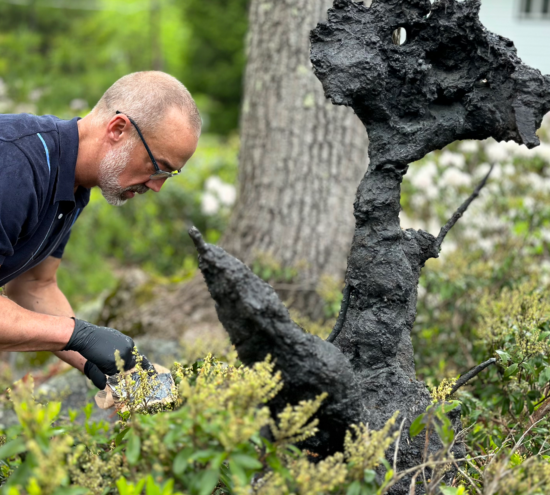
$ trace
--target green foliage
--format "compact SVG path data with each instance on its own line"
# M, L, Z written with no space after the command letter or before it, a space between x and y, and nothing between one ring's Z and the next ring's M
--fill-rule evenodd
M273 372L273 364L269 359L251 368L220 362L208 356L188 367L176 363L171 370L178 389L175 407L155 414L137 413L141 408L141 392L127 396L126 412L121 412L119 421L112 430L106 423L89 421L91 407L86 407L84 425L77 424L78 413L70 412L68 421L59 418L60 402L39 403L34 396L32 381L17 384L10 395L20 423L7 431L0 444L2 490L11 495L60 495L68 493L113 494L166 494L185 493L190 495L229 494L255 494L384 493L393 475L390 470L382 484L378 482L374 470L383 460L384 453L396 438L393 417L381 431L374 432L364 425L357 425L346 437L345 451L316 464L309 459L316 454L301 451L292 444L315 435L317 422L314 416L325 396L286 407L274 421L266 403L275 396L282 386L280 375ZM259 435L262 428L271 428L272 442Z
M211 0L207 3L197 0L178 2L166 0L100 0L61 2L31 0L27 2L0 2L0 81L0 112L51 113L67 119L91 109L103 93L116 79L130 72L155 69L163 70L182 80L194 95L201 109L207 131L225 135L233 134L237 130L245 62L245 38L248 25L248 0Z
M326 318L335 318L338 316L343 298L343 282L334 277L327 275L321 275L317 288L318 295L322 298L325 303L325 314Z
M299 267L285 267L269 253L260 252L256 252L251 267L252 272L267 282L273 285L282 283L286 284L291 283L295 280L299 272Z
M303 316L298 312L294 310L290 310L290 314L294 322L300 326L304 331L310 334L315 335L325 340L330 334L337 320L333 319L325 321L319 321L315 322L308 318Z
M242 92L242 78L246 61L245 50L245 41L248 25L248 8L249 0L210 0L206 3L202 0L188 0L182 3L184 20L190 20L191 34L187 42L187 63L182 76L190 90L199 100L204 99L204 106L208 119L206 124L208 132L227 134L237 128Z
M462 468L459 478L472 493L544 493L549 463L545 442L549 436L548 399L550 375L548 356L548 321L550 314L547 295L549 267L550 211L550 122L548 118L541 133L542 146L531 151L511 143L497 143L493 141L456 143L441 152L432 153L412 167L403 184L404 193L402 227L422 228L435 234L472 190L492 163L496 165L489 183L450 234L443 246L439 260L431 260L426 264L419 291L418 316L412 336L419 375L430 384L436 404L445 403L457 376L491 357L499 358L497 364L488 368L457 392L456 397L461 403L469 461ZM429 419L427 413L414 422L414 432L424 432Z
M162 0L160 24L155 26L149 4L136 0L102 0L56 3L39 0L33 0L27 4L0 3L0 77L7 84L10 110L15 112L28 111L39 113L53 113L61 117L71 117L92 107L110 85L118 78L130 72L153 69L153 46L158 42L162 50L165 70L177 76L183 71L186 41L190 33L189 24L183 22L180 5Z

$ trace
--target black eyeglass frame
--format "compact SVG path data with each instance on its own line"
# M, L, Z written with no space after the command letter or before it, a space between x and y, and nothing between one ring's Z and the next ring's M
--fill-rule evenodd
M125 114L117 110L116 113L118 115L125 115L129 120L136 130L152 162L156 172L150 176L150 179L153 180L165 179L177 176L182 172L178 170L171 172L161 170L159 166L144 138L141 131L136 123L132 118Z

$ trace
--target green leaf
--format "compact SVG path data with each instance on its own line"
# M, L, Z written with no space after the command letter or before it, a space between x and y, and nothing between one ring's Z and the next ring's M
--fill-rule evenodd
M116 485L118 489L119 493L119 495L129 495L129 490L128 483L125 477L121 477L116 481Z
M220 469L223 464L223 462L227 459L228 455L226 452L222 452L218 454L211 460L210 465L211 469Z
M376 473L374 470L370 470L368 469L364 471L364 481L367 483L371 483L375 481L376 477Z
M0 447L0 459L2 460L10 458L25 451L27 446L23 440L18 438L7 443Z
M115 440L115 445L118 446L124 438L131 428L130 429L129 427L124 429L116 435Z
M513 407L514 413L516 416L521 414L524 408L524 406L525 402L523 397L514 397L513 402Z
M504 364L506 364L512 359L510 355L506 352L505 351L497 350L496 352L500 357Z
M456 488L443 485L439 487L440 490L443 495L461 495L465 494L465 489L462 485Z
M284 469L284 467L281 461L281 460L276 454L272 453L266 457L266 462L271 469L276 472L280 472L279 471Z
M409 429L409 434L411 438L413 438L422 432L425 427L424 419L425 415L425 413L420 415L412 422L412 423Z
M356 480L352 483L351 484L348 488L346 495L360 495L361 491L361 486L360 482Z
M174 486L174 479L168 479L164 484L162 488L162 491L161 495L172 495Z
M182 450L178 453L174 459L172 468L174 473L178 476L181 476L187 468L189 460L193 452L193 448L189 447Z
M196 461L200 463L205 464L208 462L218 454L218 451L217 451L213 449L203 449L205 450L200 450L192 454L190 457L191 460Z
M236 463L232 460L230 458L229 463L229 467L231 472L233 476L237 477L239 481L242 485L246 485L248 481L248 478L246 472L243 467Z
M445 414L438 414L439 422L435 422L435 426L438 434L443 442L446 444L451 444L454 439L455 434L450 420Z
M126 452L127 460L130 465L134 465L138 462L140 455L141 441L138 435L133 431L129 434Z
M508 367L507 366L504 376L504 378L510 377L511 376L518 372L518 365L519 364L515 363Z
M510 400L508 397L504 397L502 401L501 412L502 415L508 414L510 405Z
M217 484L219 479L219 470L209 469L203 473L201 479L199 495L210 495Z
M255 458L251 456L242 454L234 454L229 458L235 463L241 467L245 469L258 470L263 467L262 463Z
M119 493L119 495L141 495L144 485L146 481L146 478L142 479L136 484L132 483L127 481L125 477L121 477L116 481L116 485Z
M68 409L69 419L71 423L74 423L78 417L80 413L78 410L75 410L71 408Z
M462 402L455 400L451 401L449 401L442 404L440 411L445 414L446 414L453 410L462 404L460 403Z
M546 367L539 375L538 384L540 387L544 387L549 381L550 383L550 367Z
M147 478L146 487L146 495L161 495L161 489L155 482L152 476L150 474Z

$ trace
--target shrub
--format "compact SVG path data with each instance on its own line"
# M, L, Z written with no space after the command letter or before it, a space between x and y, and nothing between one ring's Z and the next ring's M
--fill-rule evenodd
M125 404L129 410L120 414L120 419L112 430L105 422L90 422L91 406L84 410L86 416L83 426L76 422L79 413L71 410L69 421L59 418L60 402L41 403L34 393L32 379L15 385L9 395L20 423L7 431L0 449L2 490L11 495L112 494L126 495L143 493L168 495L181 492L200 495L231 493L264 495L286 493L306 494L345 493L353 486L353 493L376 493L380 489L374 469L383 461L384 453L395 440L394 417L380 432L374 432L364 425L357 425L346 437L345 452L314 463L314 454L299 450L294 444L315 434L317 422L314 416L325 396L287 406L274 421L266 403L275 396L282 386L280 375L273 372L273 364L269 359L250 368L218 361L210 356L187 367L174 363L172 375L177 385L177 397L172 409L153 414L138 414L128 395ZM270 428L269 440L259 433Z

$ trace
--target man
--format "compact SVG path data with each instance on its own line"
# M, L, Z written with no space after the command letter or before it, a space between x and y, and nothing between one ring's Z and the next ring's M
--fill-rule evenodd
M133 340L116 330L97 326L75 319L70 304L57 286L56 275L72 226L89 200L90 188L98 186L109 204L120 206L137 193L159 192L166 179L178 174L195 151L201 129L201 120L195 103L186 88L174 78L161 72L143 72L127 75L116 82L104 95L89 115L82 119L64 121L52 116L0 115L0 286L5 286L6 297L0 297L0 351L51 351L63 360L86 374L99 389L106 386L106 375L116 374L115 351L119 351L127 370L135 365Z

